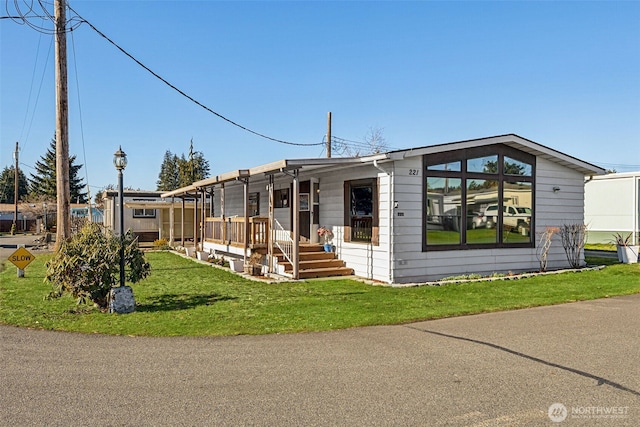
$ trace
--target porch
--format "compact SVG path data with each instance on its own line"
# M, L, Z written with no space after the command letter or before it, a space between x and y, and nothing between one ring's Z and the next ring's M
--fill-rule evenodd
M245 248L251 253L260 253L266 256L266 264L268 271L283 276L300 279L349 275L353 274L353 270L345 266L344 262L336 257L334 252L325 252L323 245L318 244L302 243L295 245L290 232L286 230L275 219L273 228L269 228L269 218L263 217L207 217L205 220L203 249L241 257L245 256ZM294 272L294 249L297 245L298 253L298 269Z
M205 219L204 232L204 241L219 245L230 246L238 248L245 248L245 242L247 243L246 247L251 250L268 248L269 238L269 218L261 217L231 217L227 218L221 217L208 217Z

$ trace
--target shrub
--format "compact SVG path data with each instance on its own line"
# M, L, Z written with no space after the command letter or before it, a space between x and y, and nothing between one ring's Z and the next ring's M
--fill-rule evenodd
M108 304L108 296L112 287L119 283L119 258L120 238L95 223L88 223L68 241L62 244L59 250L47 264L47 271L45 280L50 282L54 288L48 298L56 298L68 293L78 299L78 304L85 303L89 300L93 302L101 308L106 308ZM125 280L135 283L150 275L150 265L146 260L142 251L138 247L136 238L129 230L123 238L125 266L130 267L125 273Z
M576 268L580 267L580 257L586 241L587 233L586 225L582 224L565 224L560 227L559 232L562 240L562 244L566 254L568 262L572 268Z
M158 250L169 250L170 248L168 241L166 238L162 238L154 241L153 244L154 248Z

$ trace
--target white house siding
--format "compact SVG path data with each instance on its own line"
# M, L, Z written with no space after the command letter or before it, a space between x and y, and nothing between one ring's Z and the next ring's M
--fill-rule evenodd
M333 243L336 247L336 254L346 265L354 270L354 274L366 278L384 281L388 281L389 275L389 264L388 259L389 241L388 222L389 202L388 194L389 184L389 176L370 165L356 167L351 167L325 174L319 173L313 175L319 180L320 196L320 225L326 226L332 229L334 233L334 239ZM373 245L369 243L353 242L344 242L344 181L372 178L379 178L379 245ZM387 164L382 166L386 169L391 167Z
M231 182L225 184L225 194L224 213L227 218L235 216L244 217L244 185L240 182ZM266 179L261 179L251 178L249 182L249 193L259 192L260 196L259 205L260 213L259 217L268 217L269 213L269 193L267 188L268 182ZM291 230L291 222L290 207L274 209L275 217L285 229ZM214 196L214 217L221 217L221 198L222 190L220 186L216 186ZM287 188L290 188L291 182L291 178L287 177L278 177L274 185L275 190Z
M640 172L636 173L610 174L589 179L585 185L585 222L589 229L589 243L607 243L612 241L615 233L620 233L624 235L640 230Z
M394 238L393 247L395 272L392 281L398 283L422 282L455 275L476 273L486 275L496 272L503 273L539 270L539 263L535 248L501 248L422 252L422 208L423 190L422 157L417 157L396 162L395 191L395 199L398 203L398 208L394 210ZM536 182L535 211L536 237L548 226L558 226L583 222L583 194L584 176L579 173L538 157L536 168ZM566 267L568 263L559 238L556 237L549 253L548 268ZM408 176L403 172L417 167L420 171L420 177ZM553 193L553 186L561 187L559 192Z
M540 233L544 232L547 226L554 227L559 227L563 225L584 224L584 185L585 177L581 173L565 168L547 160L538 158L537 163L536 192L536 236L539 237ZM548 257L548 269L568 267L568 262L559 235L555 235ZM553 192L553 187L559 187L559 191Z

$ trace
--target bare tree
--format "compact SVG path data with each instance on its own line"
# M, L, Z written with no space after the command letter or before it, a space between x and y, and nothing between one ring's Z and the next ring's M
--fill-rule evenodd
M340 141L337 148L345 155L349 157L360 157L373 154L381 153L389 150L388 144L384 135L384 128L378 128L370 127L364 138L363 143L354 143L350 141Z
M560 235L562 239L562 243L569 263L572 268L576 268L580 267L580 258L586 241L587 233L586 225L582 224L565 224L560 227Z
M544 272L547 268L548 253L552 244L552 238L554 234L560 232L560 228L556 227L546 227L544 232L540 233L540 237L537 254L540 265L540 271Z

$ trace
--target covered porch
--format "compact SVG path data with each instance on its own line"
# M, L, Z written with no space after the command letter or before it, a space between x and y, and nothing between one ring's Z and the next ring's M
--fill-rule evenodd
M257 252L266 255L265 267L268 272L280 274L284 270L294 279L309 277L311 273L319 275L323 272L300 271L327 268L327 275L352 274L352 270L345 267L342 261L335 259L335 253L320 254L323 250L318 241L317 231L319 224L319 180L314 178L313 171L360 163L360 159L320 159L284 160L250 169L237 170L196 182L189 186L162 194L163 198L189 198L202 207L194 220L196 233L192 246L196 251L213 251L241 258L246 264L251 254ZM266 206L266 213L260 209L260 199ZM329 256L338 263L327 263ZM266 190L266 197L260 190Z

